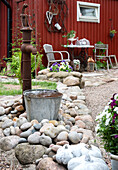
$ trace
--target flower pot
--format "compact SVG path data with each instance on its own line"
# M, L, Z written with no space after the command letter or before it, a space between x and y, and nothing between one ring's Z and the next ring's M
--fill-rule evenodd
M111 159L111 162L112 170L117 170L118 168L118 155L114 155L112 154L110 155Z
M114 37L114 33L110 33L110 37L113 38Z

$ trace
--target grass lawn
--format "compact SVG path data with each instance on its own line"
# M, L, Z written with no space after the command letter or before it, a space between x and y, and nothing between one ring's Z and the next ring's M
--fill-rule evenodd
M0 95L18 95L22 94L22 90L20 85L18 84L20 83L12 82L0 82ZM45 82L33 82L32 80L32 89L50 89L55 90L57 86L56 83L52 82L48 82L44 81Z

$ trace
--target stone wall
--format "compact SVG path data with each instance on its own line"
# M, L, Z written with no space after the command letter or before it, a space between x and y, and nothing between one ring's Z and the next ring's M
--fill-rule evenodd
M42 70L38 72L38 74L37 79L40 80L47 80L55 82L62 82L62 83L67 85L68 86L80 86L78 87L83 88L85 84L83 80L82 79L82 74L79 72L74 72L76 71L70 72L66 72L62 71L58 72L49 72L49 70L47 69L43 70Z

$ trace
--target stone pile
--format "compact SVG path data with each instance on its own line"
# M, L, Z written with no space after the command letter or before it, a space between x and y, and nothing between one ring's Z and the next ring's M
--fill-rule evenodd
M38 72L38 74L37 79L40 80L47 80L55 82L62 82L62 83L67 85L68 86L76 86L76 85L80 87L81 88L83 88L85 83L84 82L82 79L82 74L79 72L74 71L72 72L66 72L62 71L58 72L51 72L47 69L43 70L42 70Z
M94 143L94 137L93 133L94 129L94 122L90 114L90 112L85 103L85 97L82 91L79 86L68 86L60 82L56 84L59 92L63 93L62 100L57 120L50 120L44 119L40 122L33 120L30 122L27 121L27 114L24 110L22 104L22 100L21 98L13 100L1 102L0 105L0 127L2 128L4 136L0 140L0 148L6 151L10 150L14 148L15 150L15 154L17 158L21 164L32 164L35 162L37 165L37 169L59 170L63 170L67 169L72 170L76 170L75 168L80 164L72 163L77 166L72 167L69 162L73 159L77 157L88 155L88 158L83 157L81 158L83 161L87 159L90 161L91 165L94 159L91 154L88 154L89 150L83 153L79 149L78 143L84 145L89 146ZM63 153L62 150L69 148L74 145L76 147L73 152L72 149L66 151L68 154L66 164L59 160L65 160L64 154L65 156L65 150ZM104 162L104 170L108 170L106 165ZM75 150L77 150L79 155L74 154ZM102 160L102 157L99 153L100 157L96 156ZM99 150L96 150L100 153L100 151L97 147L93 146ZM77 170L86 170L81 168ZM61 157L58 156L61 152ZM93 170L98 170L97 168Z

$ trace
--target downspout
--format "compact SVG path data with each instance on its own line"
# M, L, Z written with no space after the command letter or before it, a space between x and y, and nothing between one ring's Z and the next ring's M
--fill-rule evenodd
M10 4L5 0L0 0L6 5L7 9L7 59L5 60L7 60L11 59L12 49L12 10Z

